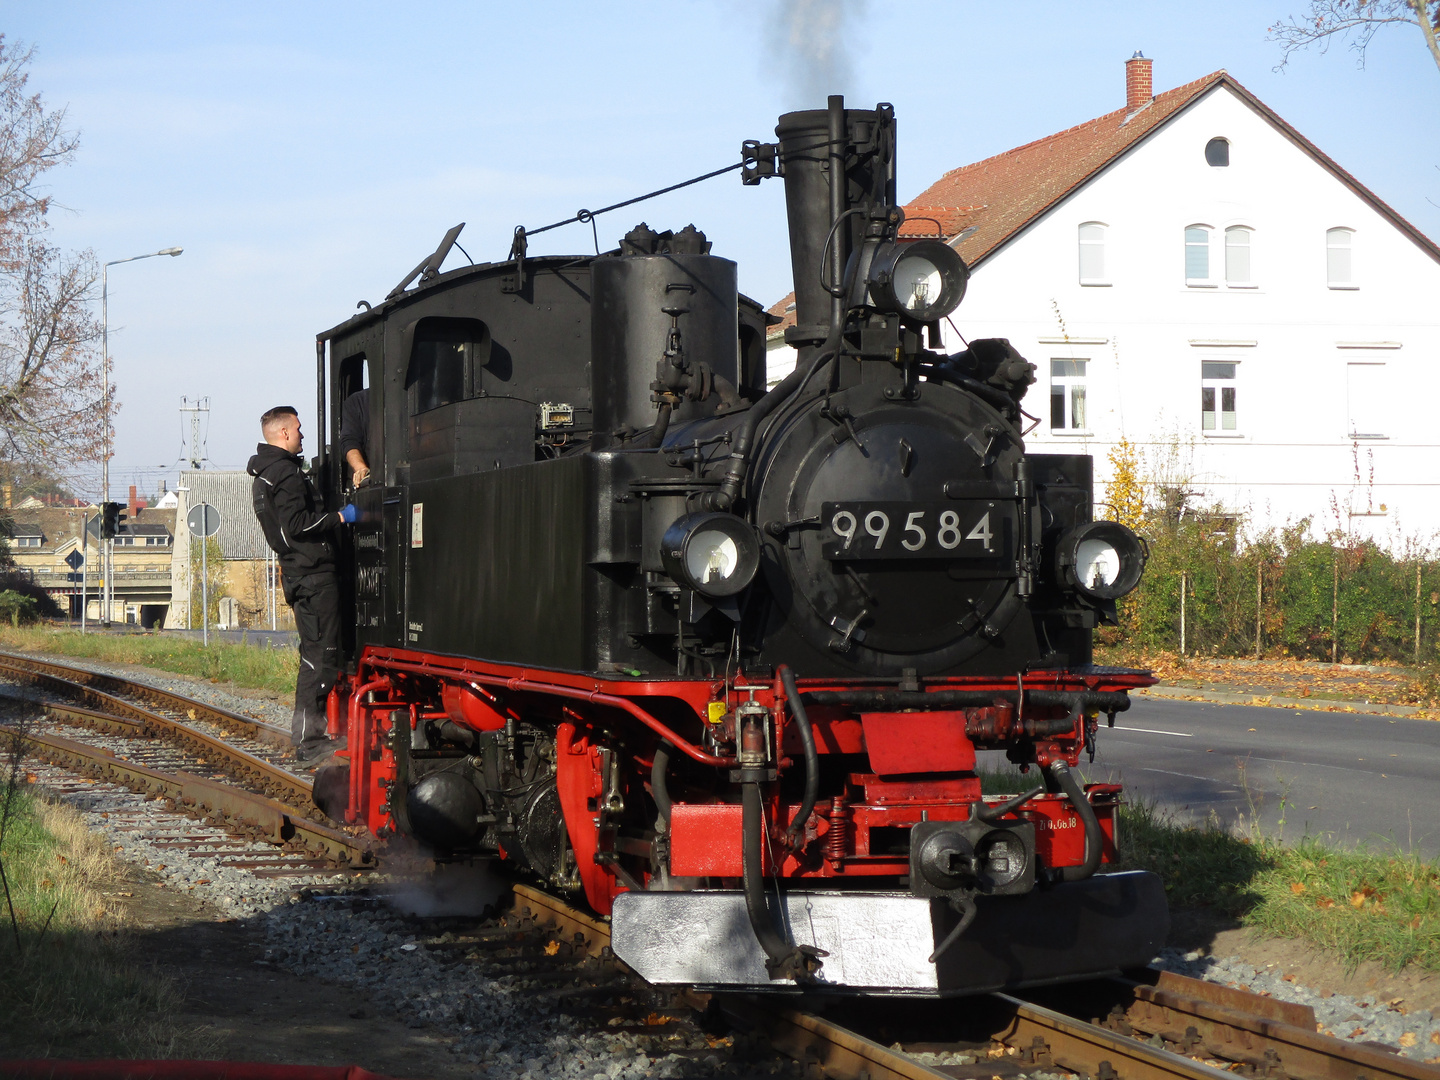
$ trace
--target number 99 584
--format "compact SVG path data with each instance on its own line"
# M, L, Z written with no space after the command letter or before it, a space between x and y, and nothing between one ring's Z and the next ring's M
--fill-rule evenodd
M823 557L835 560L905 558L949 559L954 558L996 558L1006 550L1010 533L1010 509L1003 503L974 500L938 504L895 502L824 502L821 515Z

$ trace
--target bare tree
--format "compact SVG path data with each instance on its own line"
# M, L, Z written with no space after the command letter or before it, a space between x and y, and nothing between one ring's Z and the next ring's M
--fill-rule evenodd
M47 240L48 214L53 202L43 182L48 171L73 157L78 138L67 129L64 109L49 109L40 95L27 90L33 49L9 44L0 34L0 429L0 471L8 481L16 470L58 472L95 460L103 418L112 402L100 402L101 360L96 344L101 334L90 308L98 272L91 252L64 255Z
M1283 48L1283 58L1277 70L1283 69L1294 52L1316 45L1325 53L1334 40L1348 41L1363 67L1368 46L1377 31L1390 24L1410 24L1420 28L1436 66L1440 70L1440 0L1310 0L1308 13L1302 18L1291 17L1268 28L1269 40L1278 42Z

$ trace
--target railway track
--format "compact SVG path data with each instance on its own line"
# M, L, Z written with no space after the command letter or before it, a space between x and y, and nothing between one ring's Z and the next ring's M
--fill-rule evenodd
M496 920L439 922L419 946L473 966L488 978L522 979L531 994L579 1009L608 1003L612 1024L676 1024L688 1009L726 1022L805 1064L809 1073L844 1080L1014 1077L1029 1072L1069 1072L1094 1080L1216 1080L1224 1074L1271 1080L1440 1080L1440 1067L1318 1033L1312 1009L1169 973L1149 972L1143 978L1103 980L1028 994L944 1002L837 1004L824 1017L773 998L688 993L666 1010L664 992L647 992L610 954L608 924L542 892L518 883L510 909ZM14 724L0 726L38 758L86 781L104 780L159 798L188 819L151 839L159 846L231 859L231 865L261 876L288 876L338 866L373 867L375 855L364 838L345 833L310 807L310 781L283 764L289 734L256 720L174 693L32 657L0 653L0 679L37 688L47 722L88 730L88 743ZM649 1009L643 1020L618 1012L610 999L622 999Z
M993 994L983 999L904 1003L896 1010L884 1007L872 1035L886 1030L886 1012L906 1013L904 1037L895 1041L866 1036L877 1011L872 1001L861 1010L841 1005L836 1014L858 1018L851 1025L760 997L687 994L693 1008L719 1011L741 1028L763 1033L772 1045L832 1080L930 1080L937 1078L1013 1076L1023 1072L1068 1072L1096 1080L1216 1080L1225 1075L1269 1080L1440 1080L1440 1066L1420 1063L1375 1046L1354 1043L1318 1033L1313 1009L1166 972L1148 971L1145 980L1116 978L1071 985L1045 994ZM592 950L604 950L609 927L536 890L516 887L516 908L524 917L585 936ZM956 1065L931 1065L916 1058L970 1058Z
M43 715L0 725L0 733L24 745L27 755L87 780L104 780L165 800L168 808L225 828L242 841L259 840L283 849L293 856L286 865L267 866L247 852L235 865L279 873L289 866L298 872L323 867L372 867L376 860L371 840L333 824L312 804L310 779L288 768L289 734L259 721L184 696L115 677L29 657L0 653L0 679L39 691L30 701ZM83 742L59 732L82 728L88 736ZM183 841L215 846L201 836ZM51 784L65 785L64 777L51 777Z

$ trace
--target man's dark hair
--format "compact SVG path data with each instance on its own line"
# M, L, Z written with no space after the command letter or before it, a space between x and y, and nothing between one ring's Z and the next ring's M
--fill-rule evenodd
M286 417L298 417L298 412L294 407L281 405L270 409L264 413L260 419L261 423L262 433L268 433L274 422Z

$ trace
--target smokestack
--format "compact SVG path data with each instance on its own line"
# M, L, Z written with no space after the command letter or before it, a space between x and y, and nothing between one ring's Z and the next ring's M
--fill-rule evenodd
M1152 60L1143 57L1139 50L1125 63L1126 77L1126 114L1132 114L1147 104L1152 100Z
M138 509L137 486L133 484L129 486L129 496L128 500L129 508L129 516L133 519Z

